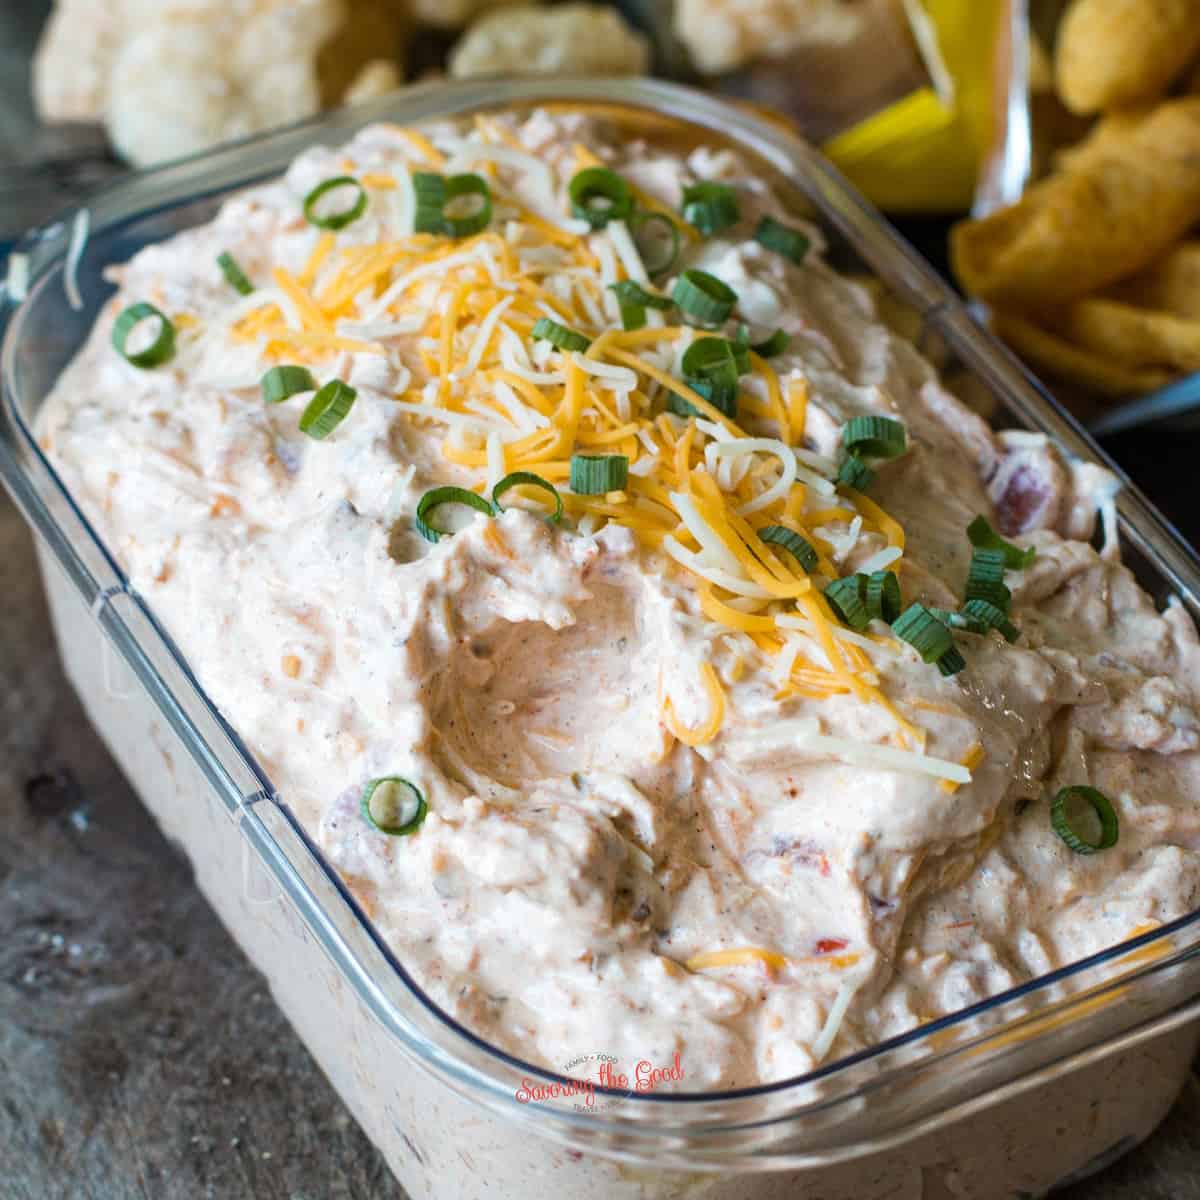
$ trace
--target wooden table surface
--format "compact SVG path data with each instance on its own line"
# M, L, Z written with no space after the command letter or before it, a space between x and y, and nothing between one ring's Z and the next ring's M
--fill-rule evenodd
M404 1196L274 1005L262 978L245 960L195 889L186 861L165 842L87 723L57 661L29 537L11 502L0 497L0 586L5 616L0 632L0 1029L0 1200L398 1200ZM1062 1194L1069 1200L1200 1200L1200 1088L1193 1079L1170 1119L1150 1141L1100 1177ZM28 54L46 4L5 2L0 11L0 156L9 163L61 152L63 143L32 134L26 98ZM1196 439L1129 439L1121 448L1134 471L1144 464L1148 481L1175 518L1200 531L1187 489L1164 490L1172 461L1195 462ZM6 198L10 217L31 193L0 174L0 235ZM63 172L46 175L47 200Z

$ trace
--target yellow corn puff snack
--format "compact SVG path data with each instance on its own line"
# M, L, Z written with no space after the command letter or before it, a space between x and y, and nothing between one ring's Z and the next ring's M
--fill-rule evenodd
M1079 385L1089 391L1112 397L1121 397L1145 393L1166 385L1174 377L1171 372L1157 369L1131 369L1118 365L1105 355L1080 348L1020 317L998 312L993 318L993 330L1035 369L1051 378Z
M1133 370L1145 368L1168 368L1180 373L1200 370L1200 322L1168 313L1137 307L1110 299L1088 298L1071 305L1056 322L1056 329L1069 341L1083 348L1107 357L1115 364Z
M1109 292L1110 297L1144 308L1149 308L1200 321L1200 241L1192 240L1182 242L1173 247L1139 273L1115 285Z
M1049 310L1098 291L1146 266L1200 219L1200 97L1164 103L1124 137L1113 136L1107 149L1075 168L1034 185L1019 202L985 218L960 223L951 232L951 258L958 277L969 292L1006 309Z
M1061 21L1056 44L1055 65L1057 89L1065 105L1078 114L1090 114L1158 98L1200 50L1200 0L1074 0Z

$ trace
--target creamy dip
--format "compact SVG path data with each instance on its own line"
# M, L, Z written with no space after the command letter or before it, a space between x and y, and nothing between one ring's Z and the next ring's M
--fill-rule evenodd
M1110 481L1031 434L996 434L946 389L929 363L881 319L871 290L826 265L822 239L726 149L669 150L625 139L591 116L543 112L412 131L373 125L340 150L310 149L279 180L228 200L212 223L146 249L111 274L119 289L40 415L40 442L205 685L421 987L450 1014L504 1050L559 1070L589 1054L679 1068L686 1091L779 1080L994 994L1196 907L1198 892L1197 633L1181 606L1159 612L1114 553L1089 544ZM820 598L833 577L892 570L907 604L958 610L973 550L965 529L977 514L1037 556L1005 577L1020 638L956 632L965 668L946 678L879 620L853 631ZM626 333L612 283L627 279L670 297L680 272L699 267L734 289L737 308L714 334L757 344L782 329L787 349L743 363L734 417L723 419L682 383L684 351L699 336L675 308L646 310L643 329ZM629 182L639 210L679 214L685 184L709 180L735 189L737 222L708 236L685 227L681 259L651 283L632 226L617 220L595 230L569 212L568 183L598 161ZM433 543L417 532L416 506L429 489L449 483L485 493L515 469L532 471L559 489L565 517L550 524L532 491L506 493L502 515L459 511L456 531ZM493 205L487 230L459 238L413 232L421 207L413 173L483 177ZM1119 818L1119 842L1093 855L1074 853L1051 826L1050 799L1067 784L1100 788ZM298 428L313 389L266 405L259 378L281 363L354 388L354 406L323 440ZM902 424L906 447L863 492L838 486L846 422L867 413ZM148 369L130 364L110 344L117 314L137 301L157 305L175 326L174 357ZM415 833L389 837L364 819L360 799L371 780L396 776L420 789L429 811ZM347 174L361 181L366 210L336 232L308 223L303 204L317 184ZM629 481L606 495L576 495L568 485L572 453L626 456ZM799 264L754 238L767 214L812 243ZM803 534L820 558L812 572L757 533L773 523ZM531 335L544 316L592 340L575 351ZM231 253L257 290L239 297L215 261Z

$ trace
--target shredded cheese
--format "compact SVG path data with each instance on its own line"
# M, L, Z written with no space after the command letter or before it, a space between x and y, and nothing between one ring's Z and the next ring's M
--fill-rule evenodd
M710 663L701 663L700 672L701 681L709 702L709 716L700 726L689 728L682 726L676 719L670 697L665 697L662 706L662 720L669 732L682 743L694 747L703 745L713 740L720 731L725 712L725 695L719 679Z
M904 552L904 530L869 498L850 492L837 501L836 463L799 446L808 417L809 382L752 353L735 421L683 380L682 358L698 333L652 309L640 330L618 329L619 308L608 285L625 278L649 287L649 277L629 227L618 219L599 232L566 214L563 170L526 148L501 122L483 116L468 136L438 135L437 147L419 131L395 130L406 161L344 166L372 190L371 217L346 236L325 230L306 243L306 261L272 268L271 285L237 301L199 339L231 336L246 343L245 355L317 363L332 355L378 355L387 360L399 416L446 431L441 450L446 463L473 473L470 485L483 492L513 470L529 470L560 486L568 482L574 453L621 454L629 461L627 486L602 496L578 495L563 487L563 504L580 531L590 535L609 522L624 526L690 590L706 637L739 639L729 683L766 655L775 696L820 700L847 695L885 710L897 726L893 746L858 745L809 730L791 751L966 781L970 769L911 752L924 739L880 689L875 657L896 645L892 639L845 629L814 584L839 574L830 559L850 553L863 527L881 533L889 544L861 564L866 571L892 568ZM492 228L461 239L414 232L415 198L410 167L454 173L477 168L488 178L495 218ZM696 726L681 722L670 695L660 695L662 725L678 740L704 754L723 726L728 701L716 671L707 660L699 668L706 715ZM817 552L816 581L792 557L762 540L762 529L779 522L806 538ZM589 338L584 352L566 351L530 334L544 316ZM661 411L666 393L687 401L693 416ZM666 206L634 188L642 208L676 218ZM582 146L575 157L583 166L601 161Z
M985 756L984 748L981 743L975 742L967 750L960 761L962 766L968 771L973 771L983 760ZM940 785L943 791L950 793L956 792L961 784L957 781L946 779Z
M63 282L68 301L73 310L78 311L84 307L78 280L78 271L89 235L90 225L90 210L82 207L75 215L72 224L69 244L65 259Z
M761 963L772 971L780 971L786 968L789 960L780 953L756 946L748 946L700 953L687 959L684 964L688 971L696 972L708 969L747 965Z
M29 255L22 253L14 253L9 256L5 285L9 296L16 303L22 302L27 296L30 277L30 264Z

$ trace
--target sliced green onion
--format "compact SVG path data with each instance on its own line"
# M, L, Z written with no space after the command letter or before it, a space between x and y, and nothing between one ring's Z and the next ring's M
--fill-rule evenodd
M628 458L622 455L592 456L576 454L570 458L570 489L578 495L599 495L624 489L628 480Z
M1010 622L1006 614L1002 609L983 599L969 599L963 606L961 616L982 628L972 631L985 632L990 629L996 629L1010 643L1016 642L1020 636L1020 630Z
M670 309L673 305L671 298L644 288L634 280L625 280L609 285L609 289L616 295L619 305L623 326L626 330L642 328L646 320L646 308L654 308L660 310Z
M316 440L322 440L338 427L350 411L356 399L356 390L340 380L334 379L320 388L305 408L299 422L300 430Z
M949 629L924 606L919 603L913 603L891 623L893 634L913 647L925 662L935 662L954 649L953 637Z
M443 217L448 235L457 238L467 237L485 230L492 219L492 204L490 190L486 181L479 174L468 173L451 176L446 181L446 197L443 209Z
M506 476L495 485L492 492L492 510L498 515L505 511L500 502L500 496L512 488L522 486L531 486L547 492L554 499L555 511L547 516L547 520L554 524L560 522L564 511L562 499L556 488L548 481L532 472L524 471L516 471Z
M652 276L662 275L671 270L677 262L681 248L681 236L679 228L675 222L661 212L634 212L630 220L631 232L637 249L648 274Z
M467 237L485 229L492 219L492 204L490 190L486 181L479 174L469 173L444 177L433 173L419 172L412 176L417 203L414 227L417 232L437 234L457 238ZM464 206L470 210L465 212L460 211Z
M760 221L754 236L756 241L766 248L787 258L795 264L800 264L804 259L810 246L810 240L805 234L782 223L769 216L764 216Z
M736 224L741 217L736 190L728 185L707 181L702 181L685 187L683 193L682 216L705 236L710 236Z
M733 348L738 374L748 373L751 369L750 353L752 348L749 343L748 336L748 328L744 325L739 325L736 337L729 343Z
M738 376L750 367L746 346L718 337L702 337L695 340L684 353L681 364L686 384L726 415L732 417L737 414ZM673 395L668 399L668 408L684 416L693 415L694 407L681 397Z
M392 836L407 836L416 831L424 821L428 812L428 805L422 792L412 783L399 775L372 779L366 786L362 794L360 806L363 817L377 831Z
M461 504L490 516L494 515L493 508L486 498L465 488L447 485L435 488L425 493L418 503L415 518L416 529L428 542L437 543L442 536L451 536L453 531L434 525L432 513L442 505Z
M252 294L255 289L232 254L226 251L219 254L216 260L227 282L240 294L244 296Z
M737 401L738 391L736 383L731 384L722 379L708 379L691 378L684 380L690 388L716 408L725 416L735 418L737 414ZM697 408L684 398L673 392L667 396L667 410L683 417L704 416Z
M707 336L698 338L689 345L681 359L681 366L685 379L718 380L736 386L739 376L748 366L744 348L724 338Z
M633 213L633 196L628 183L614 171L606 167L588 167L580 171L571 179L568 189L572 215L585 221L594 229L602 228L611 220L625 220Z
M682 272L676 281L673 291L673 300L688 317L703 325L719 325L729 317L738 299L737 293L717 277L696 268Z
M977 548L1003 551L1005 558L1005 564L1008 569L1021 570L1029 566L1036 556L1036 547L1031 547L1024 549L1009 542L993 530L986 518L980 515L974 518L967 528L967 535L972 545Z
M759 343L752 346L753 351L761 357L766 358L777 356L786 350L790 342L790 336L783 329L777 329L770 337Z
M640 305L665 311L671 308L674 302L671 298L660 293L648 290L634 280L624 280L610 285L608 289L615 293L619 300L635 303Z
M889 624L896 620L901 611L901 593L898 579L894 572L881 570L872 573L867 577L864 596L866 606L870 619L880 619Z
M312 374L306 367L295 365L283 365L270 368L262 377L261 384L263 399L266 404L274 404L279 403L298 393L316 390L318 385Z
M864 599L864 577L861 573L832 581L824 590L824 596L837 616L851 629L862 630L866 628L870 619Z
M312 189L303 201L303 212L307 221L318 228L335 231L345 228L363 215L367 206L367 192L360 182L351 176L340 176L326 180ZM316 210L318 202L327 194L351 188L356 193L354 201L349 207L324 216L319 215Z
M416 206L414 228L417 233L442 234L444 229L443 218L443 210L446 200L446 181L442 175L428 172L413 172L412 177Z
M876 415L858 415L850 419L843 428L843 444L848 451L863 457L890 459L902 454L906 446L906 435L904 426L893 419Z
M149 303L138 302L122 311L114 323L111 336L112 345L130 364L140 368L148 368L161 365L173 358L175 351L175 327L162 311ZM135 353L128 352L126 348L129 337L136 326L149 319L158 319L159 331L153 342L144 349Z
M1002 550L978 549L973 552L965 589L965 601L978 599L986 601L1007 614L1011 604L1011 592L1003 581L1005 569L1005 555Z
M987 628L978 619L970 617L961 612L948 610L936 607L930 607L928 611L944 624L953 629L959 629L978 634L987 633Z
M592 342L585 336L548 318L538 318L532 330L532 338L540 340L547 340L557 348L566 351L585 352Z
M807 573L813 572L818 567L818 554L812 545L799 534L783 526L773 525L758 530L758 536L763 542L781 546L792 554Z
M647 316L645 308L638 304L624 301L620 301L618 307L623 330L630 331L641 329L646 325Z
M952 647L936 660L936 664L941 674L946 677L952 676L964 670L967 663L957 648Z
M1084 785L1076 785L1062 788L1052 799L1050 811L1052 828L1071 850L1080 854L1091 854L1113 847L1119 840L1119 824L1117 815L1109 799L1097 789ZM1077 801L1082 801L1090 808L1098 823L1098 836L1094 839L1088 837L1079 827L1079 813ZM1075 812L1068 810L1069 805Z
M837 483L863 493L870 487L874 480L876 474L856 454L851 453L844 460L839 471Z

